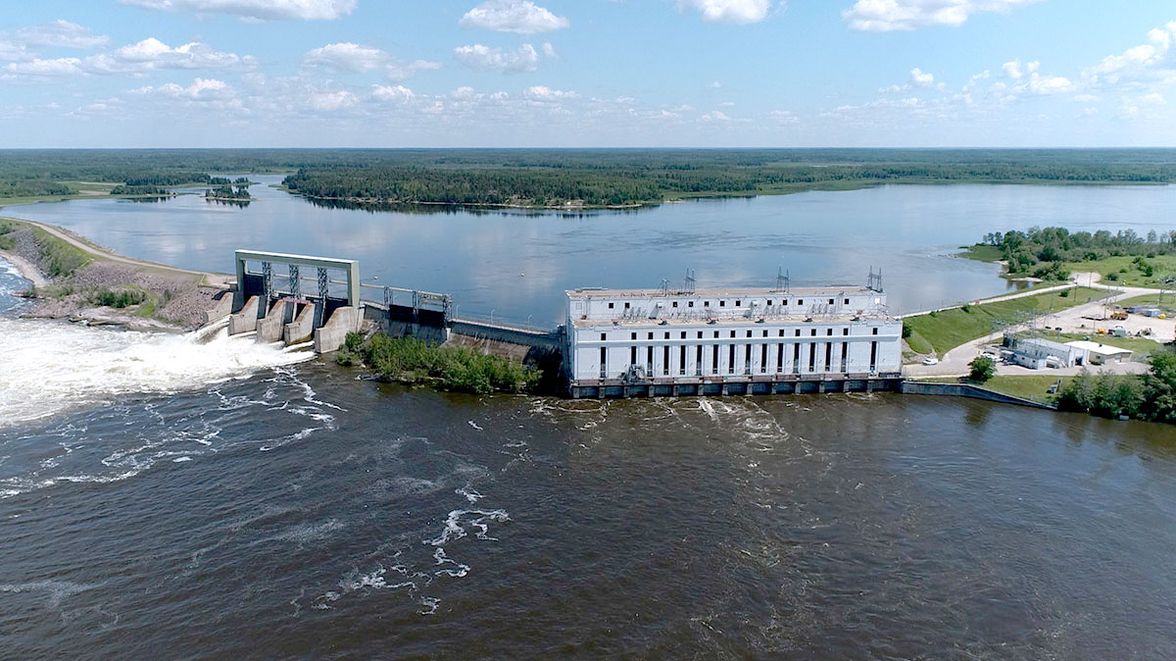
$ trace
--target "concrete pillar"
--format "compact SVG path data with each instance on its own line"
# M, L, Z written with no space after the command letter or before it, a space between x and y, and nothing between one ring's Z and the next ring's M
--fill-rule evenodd
M303 305L292 322L286 324L283 331L283 339L286 345L296 344L308 341L312 339L314 330L313 325L314 318L316 314L316 305Z
M260 302L259 297L251 296L244 304L239 312L230 316L229 331L229 335L234 335L255 330L258 322L258 310Z
M276 301L262 319L257 322L257 329L256 340L261 343L270 343L282 340L283 330L288 318L288 309L294 306L284 301Z
M342 347L348 333L360 330L359 329L362 316L358 307L345 306L335 310L323 326L314 330L314 343L316 353L327 353L336 351Z

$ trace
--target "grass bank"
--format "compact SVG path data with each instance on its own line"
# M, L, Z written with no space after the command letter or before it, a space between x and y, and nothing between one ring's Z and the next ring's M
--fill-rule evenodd
M540 383L541 373L535 368L497 356L483 354L469 348L431 345L416 338L395 338L380 333L366 339L360 333L350 333L336 357L338 363L345 366L363 363L386 380L409 384L430 384L445 390L483 394L494 392L518 393L531 391Z
M1023 375L998 375L984 383L976 383L964 378L935 378L926 380L935 383L965 383L987 389L998 393L1044 404L1052 405L1056 403L1057 396L1076 376ZM1106 378L1113 382L1126 381L1138 381L1139 377L1135 375L1107 375ZM1056 384L1058 388L1054 394L1048 391Z
M1105 291L1079 287L988 303L981 303L904 318L904 333L909 347L916 353L925 354L933 353L941 357L946 352L965 343L998 331L1002 328L1025 322L1032 318L1090 302L1108 296Z
M52 278L67 277L94 260L92 256L73 245L37 227L12 220L0 218L0 250L16 250L17 231L29 231L40 254L39 265L46 275Z
M1168 254L1160 254L1152 256L1134 256L1126 255L1106 257L1098 260L1065 262L1063 268L1072 272L1096 272L1102 275L1103 284L1158 288L1166 286L1165 279L1171 278L1176 271L1176 255Z

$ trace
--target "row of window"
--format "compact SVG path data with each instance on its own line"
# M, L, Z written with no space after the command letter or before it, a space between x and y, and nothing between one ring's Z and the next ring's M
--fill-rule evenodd
M637 341L639 332L630 332L630 341ZM849 336L849 327L841 328L841 336ZM834 328L826 328L825 336L834 336ZM687 339L688 331L680 331L678 339ZM654 340L655 332L647 332L645 340ZM818 334L818 329L811 328L809 336L815 338ZM604 332L600 334L600 341L608 341L608 333ZM802 329L794 329L794 337L802 337ZM696 331L696 339L703 339L705 331ZM671 339L672 332L663 332L663 339L667 340ZM746 329L745 338L752 338L754 331ZM879 327L872 327L871 334L875 336L879 334ZM786 337L785 329L779 329L777 337ZM729 332L729 338L736 338L738 331L733 330ZM713 331L713 339L720 339L720 331ZM761 337L765 338L769 337L769 330L763 330Z
M686 300L686 307L693 308L695 305L695 300ZM742 299L734 299L734 307L742 307ZM726 307L727 301L721 298L718 302L718 307ZM781 299L780 306L789 306L789 299ZM836 298L829 298L826 302L830 305L836 305ZM711 304L711 300L703 300L703 307L708 308ZM803 299L796 299L796 306L802 306L805 304ZM679 301L672 301L672 308L680 308ZM616 302L608 302L608 309L615 309ZM774 305L774 299L767 299L766 304L769 307ZM631 308L631 302L624 302L623 306L626 310ZM850 298L843 298L843 305L850 305Z
M771 345L742 345L742 351L738 345L696 345L690 348L685 345L677 347L676 374L680 376L721 375L723 366L727 375L739 373L746 375L793 373L816 373L823 364L823 372L833 372L835 357L840 373L848 373L849 342L812 342L807 344L806 361L802 357L802 343L793 344L791 352L787 351L785 344L777 344L773 364L769 366ZM655 377L655 347L647 345L642 353L637 346L631 346L627 370L642 369L645 377ZM676 366L671 364L672 351L669 345L661 347L660 376L670 376ZM600 347L600 378L606 378L609 373L607 348ZM869 365L870 373L877 370L878 342L871 342ZM704 346L710 346L709 361L704 360ZM719 364L724 347L727 355L725 365ZM835 344L839 345L836 357L834 353ZM790 352L792 357L786 363L785 358ZM688 362L691 353L694 361ZM753 352L753 347L759 347L758 351Z

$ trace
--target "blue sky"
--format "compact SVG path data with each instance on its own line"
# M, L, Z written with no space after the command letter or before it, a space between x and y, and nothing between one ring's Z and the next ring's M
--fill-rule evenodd
M0 147L304 146L866 146L1176 146L1176 3L1145 0L649 0L42 0L36 3L11 2L0 19Z

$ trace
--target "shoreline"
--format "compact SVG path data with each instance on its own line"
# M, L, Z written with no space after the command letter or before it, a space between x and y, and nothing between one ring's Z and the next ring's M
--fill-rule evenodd
M46 275L35 265L31 262L23 257L12 252L0 249L0 258L13 266L21 277L26 280L30 281L33 287L43 287L48 286L50 282Z

